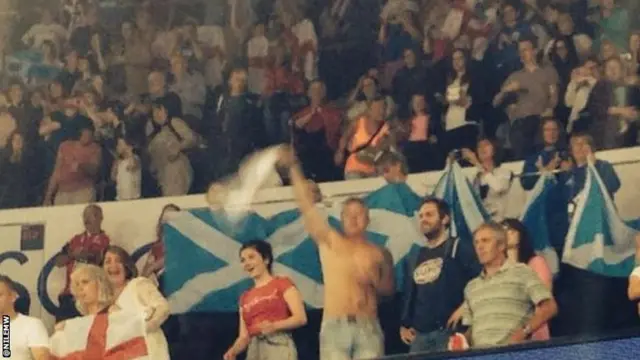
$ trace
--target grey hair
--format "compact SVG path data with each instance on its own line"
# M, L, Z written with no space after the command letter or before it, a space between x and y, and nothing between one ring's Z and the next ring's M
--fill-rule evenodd
M492 231L499 246L505 246L506 248L507 242L507 233L503 225L495 222L488 222L479 226L473 233L474 237L479 231L487 229Z
M71 293L75 298L77 293L77 289L75 282L80 275L85 274L92 280L97 282L98 286L98 303L104 308L111 305L115 300L115 295L113 287L107 276L106 272L101 267L90 264L80 264L75 268L70 277L71 285ZM75 305L78 311L82 315L90 315L82 303L75 299Z

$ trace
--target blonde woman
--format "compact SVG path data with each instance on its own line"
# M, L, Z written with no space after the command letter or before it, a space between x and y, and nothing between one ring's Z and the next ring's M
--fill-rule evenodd
M71 293L75 301L76 310L83 316L101 314L109 312L111 306L114 302L115 298L113 286L109 280L105 271L99 266L88 264L77 265L70 277L71 285ZM56 332L64 329L65 320L55 325Z

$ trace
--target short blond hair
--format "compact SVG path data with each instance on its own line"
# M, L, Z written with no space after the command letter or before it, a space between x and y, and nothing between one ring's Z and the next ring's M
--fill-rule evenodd
M85 274L92 280L97 282L98 288L98 302L101 306L101 308L105 308L111 305L115 300L115 295L113 287L107 276L106 272L101 267L90 264L80 264L75 268L70 277L71 285L71 293L75 298L78 291L75 282L78 277ZM82 315L90 315L82 303L75 299L75 305L78 311Z

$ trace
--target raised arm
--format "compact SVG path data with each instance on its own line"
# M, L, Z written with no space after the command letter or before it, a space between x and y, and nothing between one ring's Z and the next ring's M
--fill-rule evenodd
M299 164L291 148L287 146L282 148L279 164L289 169L290 177L296 202L301 212L306 229L314 240L319 244L329 244L339 237L339 234L331 228L326 217L315 207L315 198L308 181L304 176Z

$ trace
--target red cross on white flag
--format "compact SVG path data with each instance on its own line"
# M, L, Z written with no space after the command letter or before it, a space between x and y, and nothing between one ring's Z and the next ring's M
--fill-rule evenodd
M145 323L141 316L123 311L118 311L111 313L88 316L67 320L62 330L56 332L51 339L51 351L53 360L82 360L91 359L114 360L149 360L147 346L145 339Z

